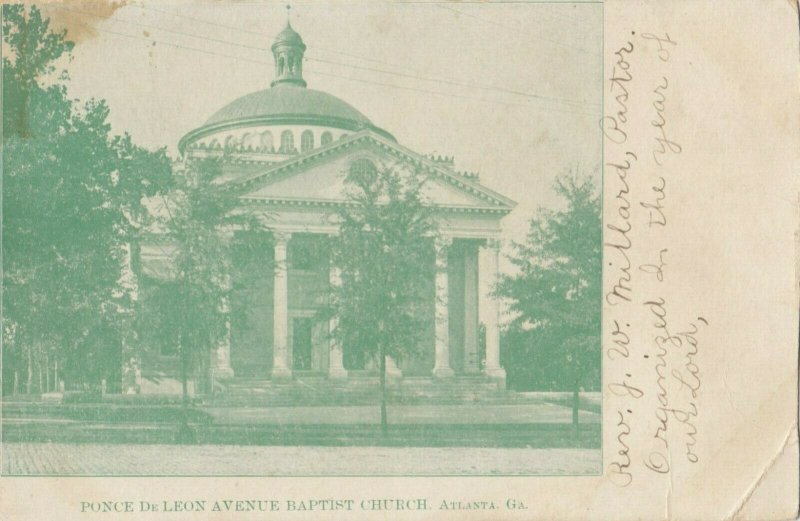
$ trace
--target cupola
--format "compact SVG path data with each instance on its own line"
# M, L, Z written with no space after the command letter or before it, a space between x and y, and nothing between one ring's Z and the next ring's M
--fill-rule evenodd
M275 64L275 78L271 84L272 87L282 84L296 85L302 87L306 87L306 83L303 77L302 72L303 58L306 47L300 35L292 28L288 20L286 27L279 33L271 47L273 53Z

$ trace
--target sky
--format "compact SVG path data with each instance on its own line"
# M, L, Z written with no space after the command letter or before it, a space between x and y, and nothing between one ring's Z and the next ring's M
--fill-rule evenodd
M504 221L505 238L523 239L528 222L539 206L558 206L551 186L556 175L574 171L599 177L601 158L600 114L602 99L602 5L598 3L404 2L291 2L291 22L308 46L303 72L310 88L326 91L348 102L406 146L418 152L454 156L456 170L479 172L482 183L520 203ZM108 101L113 131L131 133L136 143L149 148L165 147L175 156L179 139L235 98L268 87L273 75L272 39L287 23L285 2L144 1L135 3L88 0L48 4L43 11L77 43L68 66L71 96L82 99L101 98Z

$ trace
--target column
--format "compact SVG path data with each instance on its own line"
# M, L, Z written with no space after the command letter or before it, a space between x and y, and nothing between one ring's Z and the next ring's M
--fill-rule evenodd
M288 275L287 252L290 234L282 232L274 232L274 265L273 326L273 364L272 375L273 379L291 378L292 374L288 359Z
M478 315L479 303L478 274L478 253L474 243L470 243L464 250L464 371L468 374L474 374L480 372L480 361L478 357L478 329L479 319Z
M449 304L448 285L448 254L452 241L452 237L440 237L435 242L436 257L435 292L435 362L433 373L434 377L451 377L454 373L450 366L449 359L449 315L448 308Z
M225 314L225 331L217 346L216 355L213 361L212 370L212 374L215 379L220 378L230 378L234 376L234 372L231 366L230 360L231 340L231 327L230 312L229 297L226 296L221 299L220 308L221 312Z
M487 277L487 294L485 299L486 311L485 315L486 337L486 353L485 374L494 379L504 381L506 377L505 371L500 364L499 304L492 294L498 280L498 273L500 241L492 239L487 241L486 248L486 269L482 271Z
M225 270L220 284L223 294L219 303L219 311L225 316L224 333L217 345L214 358L212 360L212 376L214 379L223 378L230 378L235 375L230 362L231 336L230 297L228 296L232 288L231 271L232 273L231 258L228 256L225 260ZM233 237L233 230L227 229L219 232L227 247L229 247Z
M334 336L334 332L338 326L338 316L334 315L329 319L329 361L328 376L332 379L340 379L345 378L349 375L343 365L343 352L342 347L339 342ZM330 270L329 279L331 287L335 288L341 285L341 272L338 267L331 265Z

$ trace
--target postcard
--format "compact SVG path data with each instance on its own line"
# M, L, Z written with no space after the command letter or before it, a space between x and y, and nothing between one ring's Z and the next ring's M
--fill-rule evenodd
M796 2L495 1L481 2L256 2L78 0L2 3L2 400L0 404L0 519L286 520L329 519L621 520L783 520L798 515L798 210L800 11Z

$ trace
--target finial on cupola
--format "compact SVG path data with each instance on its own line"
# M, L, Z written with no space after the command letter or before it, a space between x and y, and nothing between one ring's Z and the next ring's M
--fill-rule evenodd
M291 27L290 20L291 5L286 4L287 16L287 21L286 26L277 36L271 47L275 62L275 78L271 84L273 87L280 84L287 84L305 87L306 83L302 75L302 66L303 58L306 47L300 35Z

